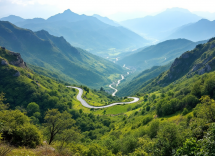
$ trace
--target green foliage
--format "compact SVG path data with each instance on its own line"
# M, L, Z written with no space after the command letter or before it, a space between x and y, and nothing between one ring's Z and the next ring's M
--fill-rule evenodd
M178 147L181 143L181 136L179 132L178 127L177 128L176 124L169 122L165 122L160 128L158 132L157 137L158 138L155 143L156 150L154 151L155 155L173 155L173 150Z
M204 107L201 107L198 111L198 116L204 118L209 122L215 122L215 101L208 96L204 96L200 99L203 106Z
M65 130L71 128L73 124L74 125L75 122L76 121L71 118L72 117L69 113L65 111L62 113L61 113L56 109L51 109L53 110L48 110L44 119L45 121L44 126L46 127L48 135L48 143L51 144L55 139L56 135L57 135Z
M7 109L9 106L9 104L4 104L3 101L7 100L3 97L5 97L3 92L1 93L0 94L0 111L3 110Z
M179 148L176 152L175 156L187 155L188 156L194 156L198 155L198 152L199 154L201 148L197 142L195 138L191 138L189 139L185 139L187 140L183 143L183 147Z
M186 115L188 112L187 108L184 108L182 114L182 115Z
M144 125L148 124L152 119L153 121L153 117L151 116L148 116L144 117L142 121L143 125Z
M1 21L0 24L1 37L0 44L13 51L20 53L24 60L28 63L42 68L33 68L37 73L56 78L69 82L73 84L84 84L91 87L96 88L112 82L108 79L109 75L114 74L118 74L123 71L121 67L109 61L98 56L96 56L82 49L71 46L64 38L52 36L48 32L44 31L34 32L30 30L19 28L6 21ZM19 38L19 40L14 40L13 37ZM50 72L46 70L52 71Z
M27 111L29 115L30 116L31 116L35 113L40 111L39 106L39 105L34 102L30 102L32 103L29 103L27 107Z
M146 111L149 111L150 110L150 106L147 106L146 109Z
M37 128L36 126L30 124L26 124L22 126L21 126L16 129L16 131L14 131L13 136L12 143L13 141L16 145L23 146L28 146L32 148L35 148L36 146L41 144L42 140L42 138L40 132Z
M151 139L156 137L157 135L158 130L159 132L159 120L153 120L150 125L149 127L148 134Z
M21 112L17 110L3 110L5 111L0 111L0 121L2 124L1 129L2 133L2 137L7 141L14 145L19 146L24 146L35 147L38 145L40 145L42 140L41 139L42 137L38 129L33 125L29 123L30 119Z

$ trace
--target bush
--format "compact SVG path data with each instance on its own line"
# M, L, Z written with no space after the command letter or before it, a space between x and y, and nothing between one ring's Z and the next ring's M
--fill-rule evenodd
M187 108L184 108L183 113L182 111L182 115L186 115L188 112Z
M144 117L143 122L142 121L143 125L145 125L151 121L152 119L153 121L153 117L151 116L146 116L148 117Z
M9 142L14 145L19 146L28 146L32 148L37 146L41 144L41 138L42 138L40 133L36 126L30 124L30 119L20 111L18 110L6 110L0 112L0 122L3 123L1 128L3 133L2 137L3 137L4 140Z
M21 146L29 146L30 148L34 148L38 145L40 145L42 141L42 137L39 131L36 126L29 124L27 124L17 128L13 135L12 144L18 145Z

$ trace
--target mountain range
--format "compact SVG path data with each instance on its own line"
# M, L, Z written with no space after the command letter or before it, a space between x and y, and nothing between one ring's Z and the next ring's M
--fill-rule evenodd
M26 29L20 28L8 22L0 21L0 45L12 51L19 52L26 61L28 63L45 68L63 77L63 80L72 83L87 85L91 87L99 87L112 82L108 77L113 74L120 74L123 70L121 67L109 61L94 55L82 49L73 47L62 37L58 37L50 35L47 31L43 30L36 32Z
M206 19L202 19L197 22L188 24L181 27L180 27L174 31L171 35L167 37L168 39L185 38L189 40L195 41L204 40L211 38L215 36L215 19L214 21L210 21Z
M29 19L23 19L19 17L14 16L10 16L5 18L0 19L1 20L8 21L20 27L30 29L34 31L46 30L51 34L57 36L62 36L71 44L76 47L79 47L87 50L91 52L97 52L104 53L104 51L108 51L110 49L115 49L123 51L126 51L130 49L133 49L144 46L148 41L135 33L123 27L119 26L113 26L104 23L96 18L105 19L101 17L96 17L83 15L79 15L75 13L74 14L71 10L67 10L62 13L52 16L46 20L41 18Z
M123 65L125 64L128 67L133 67L137 69L138 70L143 70L151 68L153 66L158 66L166 64L182 54L184 52L188 50L192 50L196 45L201 43L205 43L206 41L193 42L189 40L183 39L176 39L172 40L168 40L142 49L140 49L135 52L135 51L131 54L121 59L117 62L118 64Z
M161 40L170 35L174 29L175 29L181 26L194 22L196 22L202 18L198 16L185 9L179 8L172 8L164 11L154 16L148 16L141 18L133 19L120 22L120 24L128 28L137 33L147 37Z

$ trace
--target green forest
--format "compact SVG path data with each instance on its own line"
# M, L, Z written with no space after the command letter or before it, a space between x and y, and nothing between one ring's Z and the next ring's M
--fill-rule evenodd
M143 83L141 87L133 91L133 95L141 99L136 103L128 105L119 105L107 108L99 109L90 109L83 107L76 98L78 91L74 89L67 88L68 85L77 86L58 79L52 79L49 74L43 75L34 72L34 70L40 71L46 74L46 71L35 66L27 66L21 59L17 64L17 58L18 54L3 48L0 49L0 135L1 142L0 147L0 155L7 155L58 155L109 156L115 155L120 156L126 155L135 156L167 156L171 155L178 156L186 155L191 156L204 156L206 155L213 156L215 152L215 91L215 73L214 68L215 46L215 39L213 38L206 43L197 45L195 49L183 53L180 57L175 59L170 68L156 77ZM113 97L107 94L102 87L99 90L91 89L85 86L78 86L84 89L83 98L91 104L96 106L103 105L119 101L128 101L127 97ZM136 77L135 80L136 84L143 74L139 74L140 78Z

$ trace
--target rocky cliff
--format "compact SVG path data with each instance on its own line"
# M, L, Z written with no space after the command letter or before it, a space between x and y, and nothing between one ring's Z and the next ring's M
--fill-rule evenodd
M10 58L7 60L2 59L1 61L1 65L6 65L10 64L18 67L26 68L27 66L26 64L21 57L22 56L18 53L17 53L10 51L4 49L6 48L1 48L0 53L1 53L0 57L2 55L7 55L7 58Z

